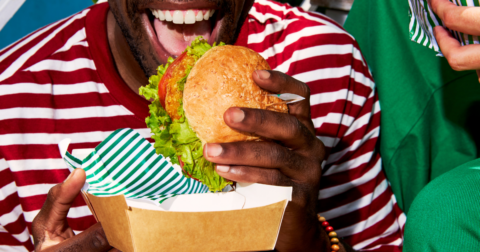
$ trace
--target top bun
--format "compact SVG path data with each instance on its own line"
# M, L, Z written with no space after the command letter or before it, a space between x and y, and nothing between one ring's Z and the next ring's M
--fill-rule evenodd
M227 45L214 47L208 51L200 58L192 69L185 84L183 96L183 109L191 127L197 134L202 143L218 143L242 141L252 141L260 138L256 135L235 131L226 125L223 118L224 112L231 107L244 107L268 110L287 113L288 109L286 104L276 97L268 96L269 92L262 89L253 81L252 75L255 70L271 70L264 58L254 51L244 47Z

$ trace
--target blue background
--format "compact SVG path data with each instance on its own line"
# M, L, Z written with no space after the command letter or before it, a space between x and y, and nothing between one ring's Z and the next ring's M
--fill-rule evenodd
M32 32L42 27L76 13L93 4L92 0L26 0L24 3L11 19L7 23L0 32L0 49L5 47Z

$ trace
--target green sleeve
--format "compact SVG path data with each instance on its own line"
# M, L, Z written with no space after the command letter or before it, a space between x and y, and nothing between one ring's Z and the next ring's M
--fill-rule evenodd
M404 252L417 251L480 251L480 158L454 169L446 173L434 180L423 189L412 203L405 227Z

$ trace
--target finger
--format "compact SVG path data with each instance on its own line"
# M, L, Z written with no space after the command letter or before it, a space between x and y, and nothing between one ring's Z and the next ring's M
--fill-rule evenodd
M236 130L253 134L282 142L286 146L293 149L299 149L311 145L314 138L312 132L295 117L288 114L264 110L247 108L229 108L224 114L224 122L230 127Z
M434 34L438 44L442 52L452 68L457 71L469 70L476 69L480 69L480 45L469 45L463 46L453 37L449 31L442 27L438 26L434 28Z
M221 164L237 165L262 167L263 168L275 168L280 169L283 173L289 177L294 177L295 174L298 174L298 167L305 167L298 155L284 147L278 144L271 142L238 142L232 143L215 144L217 143L206 144L204 151L204 155L207 160L214 163Z
M87 251L96 252L107 251L111 249L103 229L100 223L95 224L83 232L54 246L50 247L43 251L47 252L60 251Z
M292 180L284 175L279 170L275 169L266 169L257 167L245 166L236 166L216 165L216 170L219 175L227 179L238 182L243 183L257 183L269 185L284 186L292 186L293 184Z
M480 84L480 70L476 70L476 71L478 78Z
M442 21L445 26L452 30L472 35L480 35L480 8L476 7L472 7L458 6L448 0L431 0L430 5L432 9L439 17Z
M313 123L311 122L310 109L310 90L308 86L304 83L297 80L287 75L277 71L258 70L253 73L253 78L256 83L262 88L266 90L276 94L287 93L291 93L299 95L306 98L305 100L288 105L290 114L295 116L306 125L313 128Z
M86 178L84 170L80 169L75 169L64 182L53 187L49 190L46 201L43 206L38 215L44 223L42 224L49 230L53 230L56 226L64 223L70 208L73 202L79 193L85 182Z

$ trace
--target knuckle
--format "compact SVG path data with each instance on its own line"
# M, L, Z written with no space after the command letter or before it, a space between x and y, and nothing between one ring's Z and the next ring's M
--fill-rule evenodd
M446 9L443 14L443 20L442 20L445 26L450 27L452 27L452 25L455 25L456 21L456 14L455 10L451 9Z
M261 145L257 144L255 144L251 146L251 150L252 156L255 161L258 161L262 159L264 155L263 156L264 149ZM237 156L244 156L243 153L237 153ZM242 152L247 150L246 149L246 148L242 148Z
M282 181L281 182L281 177L279 172L277 171L272 170L272 171L267 173L265 177L268 184L273 185L280 185Z
M277 72L280 80L280 84L281 83L285 85L287 85L288 81L287 75L283 73L279 72Z
M253 115L254 115L254 118L253 118L256 125L261 126L267 123L268 122L266 112L265 110L257 109Z
M98 248L102 248L109 245L106 237L103 231L99 229L98 229L94 231L92 235L92 243L93 247Z
M305 95L305 98L309 98L311 93L310 89L308 85L302 82L300 82L303 90L303 94Z
M295 78L291 77L289 77L291 81L289 82L292 83L299 95L307 97L311 96L310 95L310 89L308 85L307 85L303 82ZM284 76L285 78L287 77L285 76Z
M291 116L288 117L290 122L284 127L285 132L287 136L291 138L295 138L302 137L303 135L303 126L301 122L294 116L289 115Z
M48 192L47 197L47 201L52 202L58 201L57 200L61 190L60 185L54 185Z
M447 60L452 69L456 71L460 71L464 69L463 68L461 65L461 59L455 54L449 54L447 58Z
M278 145L276 145L271 151L271 157L272 157L270 161L272 163L269 165L273 166L273 164L283 164L288 166L289 160L290 162L289 154L284 147L282 147Z
M299 122L299 136L297 136L303 138L304 144L304 145L307 149L311 150L316 146L316 142L318 139L309 129L308 127Z
M288 169L295 170L295 171L302 167L303 167L302 162L302 161L298 156L294 155L288 155L288 157L285 157L283 161L285 165Z

